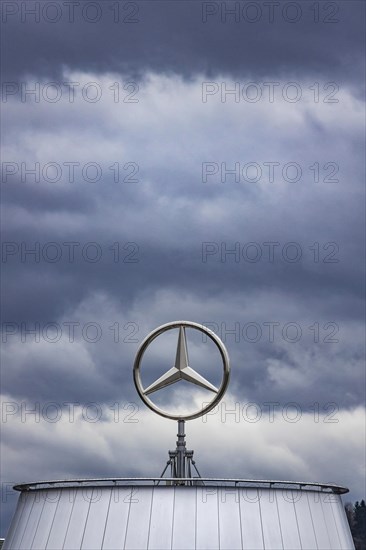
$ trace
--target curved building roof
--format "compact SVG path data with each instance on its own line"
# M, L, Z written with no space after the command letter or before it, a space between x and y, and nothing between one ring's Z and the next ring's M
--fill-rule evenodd
M17 508L3 550L120 550L124 549L173 550L207 549L246 550L341 550L354 548L340 494L348 491L340 486L305 483L244 480L186 479L183 486L178 479L113 479L45 482L15 486L21 493Z

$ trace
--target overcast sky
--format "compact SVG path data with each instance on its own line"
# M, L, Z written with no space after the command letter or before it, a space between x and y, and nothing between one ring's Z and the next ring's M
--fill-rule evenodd
M266 479L289 479L340 483L351 488L344 501L365 498L364 260L364 2L320 2L78 1L29 2L2 1L2 269L2 428L1 455L3 498L1 536L5 536L17 497L8 490L14 482L81 477L160 475L177 435L175 422L155 416L141 403L133 385L132 364L140 341L158 325L180 319L206 324L224 340L231 358L232 382L221 406L206 418L187 423L187 437L202 475ZM194 331L187 331L191 366L219 384L221 372L213 351ZM176 333L158 340L145 364L146 381L152 380L174 364ZM174 399L189 400L188 386L163 394L159 402L171 407ZM193 394L196 405L211 398L203 392Z

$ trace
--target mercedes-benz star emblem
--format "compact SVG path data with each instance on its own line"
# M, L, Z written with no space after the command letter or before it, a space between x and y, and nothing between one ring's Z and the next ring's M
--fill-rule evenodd
M226 390L229 380L230 369L228 353L224 345L218 336L206 327L197 323L185 321L178 321L165 324L157 328L148 335L141 344L137 352L133 370L135 386L141 398L150 409L164 417L179 420L190 420L203 415L213 409L222 398ZM156 406L147 396L165 387L180 381L184 380L204 388L214 394L214 398L197 412L185 415L168 413ZM216 345L220 353L223 365L223 375L221 385L217 388L192 368L189 363L187 347L186 333L185 331L186 327L196 329L207 335ZM147 348L152 342L156 338L165 332L179 327L179 333L175 361L174 366L154 382L144 389L142 383L140 373L140 367L143 356Z

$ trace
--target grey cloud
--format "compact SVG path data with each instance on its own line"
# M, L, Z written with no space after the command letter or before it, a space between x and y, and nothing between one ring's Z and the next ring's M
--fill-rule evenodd
M83 2L76 11L74 23L69 22L68 9L63 5L60 21L53 24L47 21L55 15L41 16L39 23L34 23L34 16L25 17L26 23L21 23L21 10L14 16L8 16L4 29L6 40L10 47L14 44L12 62L6 66L7 79L16 79L30 73L41 76L59 77L63 66L90 71L103 72L107 69L129 74L141 75L148 70L170 73L177 72L187 77L195 73L213 74L222 72L240 77L249 73L254 79L263 74L281 76L285 73L322 75L326 73L343 81L360 82L357 75L362 66L362 14L365 6L359 2L336 2L326 9L320 5L320 22L315 22L316 16L307 2L297 2L298 22L292 23L285 19L296 18L296 13L283 6L277 6L273 23L269 23L269 9L258 2L262 15L257 23L251 23L242 14L245 2L237 3L240 10L237 23L231 16L222 24L220 11L225 4L229 10L235 7L235 2L172 2L141 2L132 3L138 7L137 23L113 23L111 2L99 2L102 14L98 23L88 23L82 15ZM213 7L218 13L207 17L207 23L202 22L202 14ZM121 3L121 19L127 15L125 6ZM338 22L322 22L328 18Z

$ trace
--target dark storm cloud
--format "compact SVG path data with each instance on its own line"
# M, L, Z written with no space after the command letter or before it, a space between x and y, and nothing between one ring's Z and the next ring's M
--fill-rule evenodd
M345 368L339 377L330 377L326 366L333 362L356 363L352 371L360 372L359 343L349 349L350 329L362 321L362 285L358 259L363 255L358 237L362 223L360 195L362 166L357 160L361 145L347 146L359 134L358 101L345 90L331 120L328 106L292 106L282 102L245 108L232 104L224 105L227 118L223 120L220 110L210 105L209 118L202 109L199 81L161 80L155 75L146 89L141 86L141 102L115 119L116 105L110 101L93 104L88 112L82 103L22 104L14 99L8 103L16 128L21 117L33 130L31 142L26 134L13 132L6 141L8 156L18 172L3 185L3 202L7 205L5 241L3 246L5 333L6 344L21 342L24 349L35 337L22 332L54 322L63 328L63 342L68 350L67 362L55 362L53 376L45 368L57 347L42 336L31 354L20 359L12 346L7 356L12 368L4 374L5 391L18 398L54 399L62 403L72 396L77 400L119 398L122 392L130 400L134 394L130 371L137 343L123 349L124 365L120 370L118 351L113 345L110 327L117 319L123 327L129 320L139 326L138 341L157 324L176 318L191 318L229 328L240 322L240 342L228 340L235 365L245 365L245 369L238 368L232 380L242 395L248 390L252 399L265 400L268 394L282 401L290 394L307 406L315 399L328 403L331 394L340 406L350 406L364 399L356 378ZM323 159L338 159L340 182L314 186L307 174L297 185L264 179L263 184L208 181L205 185L201 180L202 160L227 161L229 167L241 159L279 159L280 163L294 158L306 169L318 157L321 146ZM65 170L59 182L35 181L31 175L21 182L21 160L29 167L34 166L34 154L43 167L51 159L59 165L79 159L81 166L92 159L103 165L103 179L92 184L79 176L71 183ZM86 367L71 389L67 364L80 349L67 341L67 324L71 322L100 322L105 334L101 342L92 343L81 339L81 350L89 357L90 379ZM321 370L306 387L286 385L286 379L301 371L301 356L311 350L310 327L316 322L322 327L322 341L334 324L342 339L336 347L319 346L313 359L313 370ZM272 322L297 322L308 339L294 345L279 335L273 345L264 336L256 345L242 338L245 323L265 323ZM113 158L136 159L140 162L139 182L116 184L109 169ZM201 307L184 306L184 299L164 311L150 302L163 290L179 297L181 290ZM93 306L94 296L102 295L116 304L112 314L101 323L106 302ZM50 158L49 132L55 119L58 130ZM273 372L284 364L282 379L273 382ZM173 93L176 100L175 111L165 114ZM270 261L268 242L277 242L274 257ZM116 139L107 131L115 122ZM219 131L230 120L230 133ZM75 153L74 143L81 143L80 156ZM314 119L323 127L320 133L314 128ZM279 119L283 130L279 137L276 126ZM106 345L113 348L105 362ZM339 134L336 127L343 122L344 130ZM301 258L294 262L290 259L299 252ZM250 259L260 250L258 262ZM345 108L349 101L356 103L351 109ZM329 255L336 262L323 263ZM143 321L150 309L149 324ZM110 382L97 382L104 375ZM258 312L252 307L259 300ZM293 306L286 313L286 302ZM116 243L120 243L116 262ZM75 124L76 113L81 126ZM281 123L286 115L289 123Z
M309 2L283 3L255 3L254 8L246 7L247 2L159 2L120 2L119 22L113 23L114 14L111 1L98 2L100 13L85 8L86 2L77 3L72 17L68 3L59 2L59 14L52 7L47 9L48 2L9 2L2 2L4 39L12 56L11 63L4 63L4 80L20 80L29 74L56 79L61 77L63 68L97 72L114 71L142 77L146 71L179 73L187 77L196 73L211 75L219 73L242 77L249 74L255 79L265 75L280 78L286 73L297 77L308 74L361 84L363 8L362 2L352 1L326 4L317 3L311 6ZM39 22L20 5L25 3L29 10L38 4ZM225 23L225 11L237 9L236 16L228 15Z

